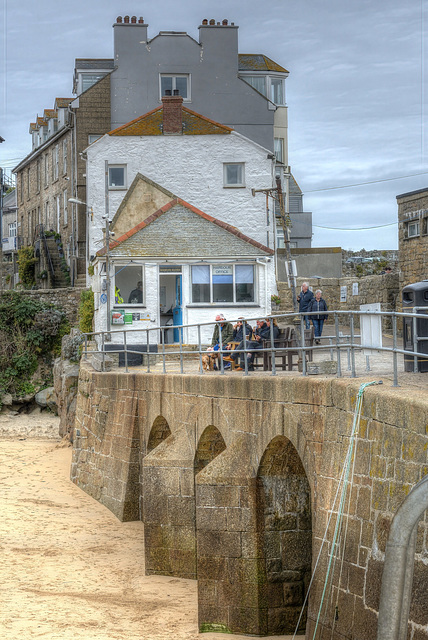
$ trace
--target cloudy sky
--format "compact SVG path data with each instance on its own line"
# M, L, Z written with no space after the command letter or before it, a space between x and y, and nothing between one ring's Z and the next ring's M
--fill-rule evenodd
M10 169L31 150L29 123L46 108L52 108L55 97L71 96L74 59L78 57L113 57L113 24L118 15L141 15L149 25L149 38L163 30L186 31L198 41L198 28L203 18L227 19L239 25L239 52L244 53L264 53L291 71L286 88L289 111L289 161L294 175L304 193L304 209L313 212L314 233L312 246L340 246L346 249L392 249L397 247L397 194L428 187L427 106L428 0L274 0L264 3L259 0L165 0L157 3L132 0L75 0L70 4L56 0L0 0L2 50L0 54L0 135L6 140L0 147L0 166Z

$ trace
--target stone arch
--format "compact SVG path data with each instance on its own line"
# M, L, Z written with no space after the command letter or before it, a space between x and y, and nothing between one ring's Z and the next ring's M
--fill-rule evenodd
M194 465L194 475L198 473L223 451L226 449L226 444L220 431L213 425L208 425L201 435L195 452Z
M169 425L167 421L162 415L158 415L154 421L151 428L147 444L147 448L146 453L148 454L152 451L162 442L171 435L171 431Z
M257 528L262 535L263 545L264 572L268 591L267 635L280 635L294 633L307 590L311 574L312 544L311 490L303 464L295 447L285 436L275 436L266 447L259 466L257 477ZM306 622L306 611L302 618L299 631L304 633Z

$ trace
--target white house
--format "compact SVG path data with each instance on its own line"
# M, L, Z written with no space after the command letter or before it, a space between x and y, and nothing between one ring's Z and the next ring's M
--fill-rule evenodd
M122 329L125 316L130 329L212 321L219 311L230 318L262 316L270 313L270 295L276 291L274 259L275 222L266 205L264 194L253 195L253 190L273 187L274 159L267 150L229 128L182 107L181 96L164 97L162 106L102 137L87 148L87 202L92 211L88 242L89 255L94 267L92 283L95 294L95 331ZM114 235L110 243L108 260L111 283L110 291L106 292L105 214L111 219L110 230ZM183 334L184 342L197 343L198 337L196 330ZM170 342L178 340L178 330L172 330L164 338ZM207 341L213 330L212 326L203 331L202 340ZM142 338L131 332L129 342L141 342ZM159 332L153 332L149 342L160 342ZM124 341L118 333L116 341ZM107 318L108 301L111 308Z

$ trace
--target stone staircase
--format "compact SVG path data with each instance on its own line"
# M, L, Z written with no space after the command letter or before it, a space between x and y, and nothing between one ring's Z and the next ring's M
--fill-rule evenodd
M49 288L64 288L70 286L70 280L61 267L62 263L62 256L55 240L53 237L47 237L46 241L52 264L54 273L53 283L52 280L52 276L49 268L47 268L48 276L48 282ZM48 256L44 255L46 264L48 266Z

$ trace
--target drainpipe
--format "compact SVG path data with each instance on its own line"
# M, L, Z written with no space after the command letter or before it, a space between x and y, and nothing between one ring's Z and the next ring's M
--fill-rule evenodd
M406 640L410 605L417 531L418 523L424 512L428 507L428 474L418 482L398 509L393 519L386 547L379 610L377 640Z

